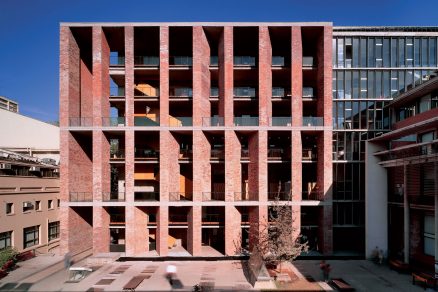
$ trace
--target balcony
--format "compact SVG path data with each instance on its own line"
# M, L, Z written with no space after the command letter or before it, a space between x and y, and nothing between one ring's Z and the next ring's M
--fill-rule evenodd
M218 67L218 65L219 59L218 61L218 56L210 56L210 67Z
M312 68L316 66L314 58L311 56L303 56L302 59L302 67L305 68Z
M256 97L256 89L252 87L234 87L233 92L234 99L255 99Z
M286 88L280 87L273 87L272 90L272 99L275 100L279 100L286 99L290 98L291 94L290 91L285 89Z
M284 150L280 148L271 148L269 149L268 150L268 160L282 160L284 157Z
M203 117L202 120L202 125L205 127L215 127L224 126L224 118L222 117Z
M311 193L304 191L306 192L302 192L302 200L309 201L307 200L316 201L324 201L324 193L319 191L315 191L309 192Z
M114 86L110 87L110 99L120 98L124 98L125 96L125 88L123 87Z
M317 159L317 155L316 150L315 152L313 148L303 148L302 153L302 160L305 161L316 161Z
M219 95L219 88L217 87L211 87L210 90L210 98L213 99L218 99Z
M125 126L125 117L105 117L103 118L102 119L102 126L105 127L121 127Z
M256 65L256 58L251 56L234 56L234 66L237 67L255 67Z
M391 150L383 151L374 154L380 156L383 161L386 161L399 159L403 159L420 158L430 156L436 156L438 153L438 140L433 140L435 141L404 146Z
M172 127L188 127L193 126L193 121L192 123L193 118L191 117L170 117L169 120L169 126Z
M312 87L303 87L303 98L312 98L316 97L314 95L314 88Z
M192 57L188 56L171 56L169 59L169 65L173 67L191 67L193 63L193 61Z
M135 154L135 159L144 160L157 160L159 157L159 151L157 151L153 149L148 149L138 148L136 147L134 152Z
M93 125L93 118L89 117L71 117L73 118L69 118L69 126L72 127L92 127Z
M113 161L117 161L124 160L125 158L125 151L122 149L113 149L115 150L110 150L110 160Z
M225 199L225 193L223 192L203 192L202 195L202 200L205 201L224 201Z
M272 56L272 67L284 67L285 65L285 58L282 56Z
M157 121L154 119L146 117L134 117L134 126L159 126L158 118Z
M202 224L212 224L210 225L217 224L222 224L224 223L224 219L223 215L219 214L203 214L202 219Z
M193 95L193 93L192 88L186 87L173 87L175 88L170 88L169 95L170 100L174 100L181 99L185 100L188 99L192 99Z
M292 196L290 192L268 192L268 201L277 201L275 200L282 201L288 201L292 200Z
M211 153L210 158L212 160L224 160L225 156L225 150L223 149L211 149Z
M178 192L170 192L169 195L169 201L192 201L193 199L193 195L192 193Z
M189 161L193 159L193 151L190 149L180 149L179 154L179 160L187 160Z
M136 84L134 88L134 98L137 99L150 99L154 100L158 98L159 94L159 89L158 87L154 87L147 84L143 84L139 83L141 84Z
M243 117L234 117L234 126L258 126L259 124L259 118L257 117L249 117L251 116L246 117L242 116Z
M241 149L241 160L249 160L250 156L249 155L249 149Z
M258 197L257 194L257 193L238 192L237 192L234 192L234 201L255 201L258 199L253 199Z
M125 200L125 192L109 192L107 193L103 193L102 200L105 202L124 202Z
M159 201L160 195L160 193L158 192L135 192L134 197L134 201Z
M160 61L158 56L134 56L134 65L140 67L159 67Z
M321 117L303 117L303 126L307 126L320 127L324 126L323 118Z
M93 200L93 196L92 192L70 192L69 195L69 201L72 202L92 202Z
M110 67L124 67L125 65L125 57L123 56L110 56Z
M291 126L292 119L290 118L292 117L271 117L270 120L270 126Z

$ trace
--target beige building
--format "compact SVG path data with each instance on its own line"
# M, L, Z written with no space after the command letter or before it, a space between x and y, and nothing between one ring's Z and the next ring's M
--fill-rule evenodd
M0 96L0 107L1 109L5 109L12 112L18 112L19 110L19 108L18 103L3 96Z

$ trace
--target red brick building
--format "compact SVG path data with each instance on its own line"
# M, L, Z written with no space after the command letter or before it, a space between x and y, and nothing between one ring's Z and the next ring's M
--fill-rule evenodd
M61 25L60 48L61 199L61 239L63 251L99 253L113 251L125 251L127 256L157 255L164 256L184 249L193 256L206 255L207 245L224 255L233 255L254 245L249 239L260 231L260 223L268 217L269 207L277 196L283 204L289 204L294 212L294 225L308 238L311 249L327 255L333 252L332 224L332 23L65 23Z

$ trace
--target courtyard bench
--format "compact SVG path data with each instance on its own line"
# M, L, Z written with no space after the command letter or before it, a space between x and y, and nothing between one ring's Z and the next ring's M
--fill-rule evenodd
M342 291L354 291L356 290L347 283L347 282L340 278L336 279L332 279L331 282L332 284L337 290Z
M389 261L389 265L390 269L392 269L396 271L401 272L407 273L409 270L409 264L408 264L396 259L390 259Z
M131 278L131 279L128 283L123 286L123 291L135 291L136 288L140 285L142 281L148 278L148 276L146 275L138 275L140 276L135 276Z
M434 276L430 274L422 272L413 272L412 275L412 281L413 285L416 285L416 283L420 282L425 290L428 287L436 288L436 280Z

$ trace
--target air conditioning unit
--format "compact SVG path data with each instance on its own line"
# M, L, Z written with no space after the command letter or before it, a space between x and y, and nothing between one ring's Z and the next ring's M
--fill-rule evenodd
M40 167L32 166L34 167L30 167L30 171L37 172L41 171L40 170Z
M59 173L59 169L54 169L53 173L54 172L55 173Z
M12 167L12 165L7 163L1 163L0 165L0 169L6 170L7 169L11 169Z
M24 202L23 205L23 207L27 208L32 207L33 207L32 203L30 202Z

